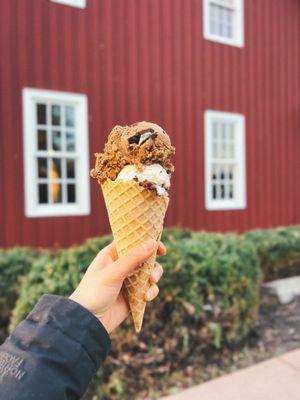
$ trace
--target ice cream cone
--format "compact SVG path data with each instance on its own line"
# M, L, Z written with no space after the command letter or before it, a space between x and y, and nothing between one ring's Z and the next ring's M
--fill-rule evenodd
M159 196L153 191L140 186L137 182L112 181L108 179L101 185L117 250L119 256L123 255L133 247L151 238L157 240L160 238L163 228L163 223L169 200L169 196ZM156 254L154 254L132 274L125 279L124 284L124 291L126 295L134 322L135 328L138 333L141 329L146 303L144 296L150 286L149 278L155 264Z

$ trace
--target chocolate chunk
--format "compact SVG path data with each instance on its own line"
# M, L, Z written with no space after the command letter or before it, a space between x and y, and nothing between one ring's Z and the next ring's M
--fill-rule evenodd
M139 143L141 135L142 135L149 132L150 133L152 133L151 138L155 138L157 135L152 128L147 128L149 129L145 129L138 132L129 138L128 141L129 145L132 144L139 144L141 145L143 143ZM147 137L146 140L144 142L149 139Z
M128 141L129 145L134 144L138 144L140 139L140 134L139 132L129 138Z
M145 180L139 183L140 185L141 186L149 190L154 190L156 193L156 187L155 183L151 182L147 180Z
M142 145L145 141L146 142L149 138L154 139L158 136L157 135L152 128L148 128L150 129L145 129L138 132L129 138L128 141L129 145L136 144ZM140 143L140 137L146 133L151 133L152 135L146 138L145 139L144 141Z

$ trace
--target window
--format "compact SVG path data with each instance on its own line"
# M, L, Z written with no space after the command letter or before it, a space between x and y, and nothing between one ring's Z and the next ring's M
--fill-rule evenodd
M244 23L243 0L203 0L203 22L204 36L206 39L230 45L240 47L244 47Z
M53 2L57 3L71 6L79 8L85 8L86 6L86 0L50 0Z
M87 116L87 99L85 95L26 88L23 91L24 148L25 194L25 213L27 217L75 215L85 215L90 213L89 184L88 139Z
M246 207L245 170L245 120L243 115L233 113L210 111L205 111L205 197L206 209L211 210L242 209Z

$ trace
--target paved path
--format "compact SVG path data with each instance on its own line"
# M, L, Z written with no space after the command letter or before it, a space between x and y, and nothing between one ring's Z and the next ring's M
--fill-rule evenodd
M175 395L165 397L160 400L300 400L300 349L280 356L233 373L183 391Z

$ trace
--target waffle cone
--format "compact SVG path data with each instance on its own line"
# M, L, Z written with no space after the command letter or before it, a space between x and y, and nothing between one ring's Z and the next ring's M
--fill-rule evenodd
M159 196L153 191L143 188L136 182L117 182L108 180L101 185L108 213L109 219L117 250L119 257L128 252L131 248L151 238L157 240L160 238L163 228L163 223L165 214L169 200L168 196ZM133 319L135 328L138 333L141 330L146 304L144 297L150 286L149 278L155 264L156 254L154 254L132 274L125 279L123 288L129 304Z

